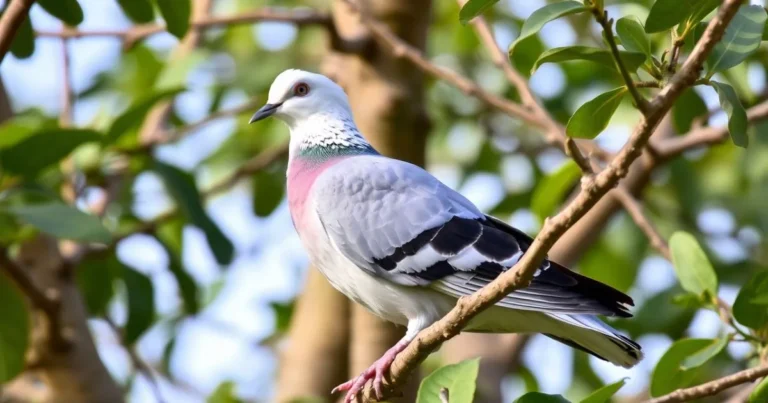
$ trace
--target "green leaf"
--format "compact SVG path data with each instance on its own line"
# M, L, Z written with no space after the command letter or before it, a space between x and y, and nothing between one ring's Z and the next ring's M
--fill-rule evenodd
M14 215L19 219L43 232L58 238L68 239L85 242L109 243L112 238L111 234L103 225L100 218L86 213L78 209L59 202L47 202L45 203L5 207L4 210Z
M220 384L210 396L206 399L206 403L239 403L242 401L237 398L235 394L235 390L236 386L234 382L230 381L225 381Z
M162 100L175 96L185 89L177 87L148 94L148 95L139 99L124 112L115 119L110 127L104 140L104 144L111 144L119 140L120 136L132 129L139 127L142 123L145 117L156 103Z
M472 403L474 398L475 388L475 382L477 377L479 366L479 358L464 360L456 364L448 365L442 367L432 373L423 380L419 388L417 396L417 403L442 403L439 396L442 389L447 387L451 403Z
M30 18L27 16L19 27L11 44L10 51L17 59L24 59L29 57L34 53L35 47L35 40L33 27Z
M580 106L569 120L566 127L566 133L569 137L593 139L603 131L608 125L611 118L619 106L623 97L627 91L626 87L620 87L602 94Z
M733 305L733 314L735 319L743 325L755 330L763 329L768 323L768 307L763 304L752 302L757 298L768 293L768 271L759 271L754 274L741 289Z
M708 77L716 72L728 69L741 63L758 49L766 21L768 17L764 8L757 5L742 5L727 27L722 39L716 45L707 59Z
M82 22L84 17L82 9L76 0L37 0L37 3L47 12L68 25L73 26L77 26Z
M582 403L603 403L610 402L611 397L621 389L625 384L628 378L624 378L616 382L605 386L597 390L579 402Z
M710 345L689 356L681 363L680 367L682 370L686 370L698 367L704 364L713 358L723 350L727 346L731 339L730 337L720 337L722 338L712 340Z
M492 7L496 3L500 0L468 0L461 9L459 15L459 19L461 24L466 25L470 21L476 17L480 15Z
M154 12L152 4L149 0L117 0L124 13L125 13L132 22L140 24L152 22L154 19Z
M514 401L514 403L569 403L571 402L560 395L556 395L546 394L538 392L529 392Z
M682 286L687 291L699 295L701 295L706 292L712 297L717 296L718 281L713 268L710 262L694 236L686 232L679 231L674 233L670 239L669 244L672 256L673 266Z
M651 377L650 394L655 397L669 393L677 389L689 386L695 377L699 367L688 369L683 369L682 364L688 357L697 353L711 346L713 341L712 339L683 339L675 342L663 355L655 367Z
M762 305L768 305L768 295L761 295L754 298L749 302L752 302L753 304Z
M684 91L673 105L672 110L672 115L673 125L676 131L681 134L686 133L690 131L693 120L699 117L704 116L708 113L708 109L705 103L698 93L691 88Z
M645 54L648 59L652 56L650 40L646 35L642 24L636 16L622 17L616 23L616 32L623 46L626 50Z
M730 85L714 81L710 81L711 85L714 87L718 94L721 106L728 116L729 119L728 124L729 132L732 140L735 145L746 148L748 145L748 138L747 134L748 122L746 111L742 105L736 92Z
M536 187L533 192L531 202L531 210L542 220L551 215L566 196L568 191L572 188L573 184L580 178L581 172L578 166L573 160L568 160L559 169L543 179Z
M285 189L285 181L284 174L282 174L268 170L262 170L253 175L252 180L252 185L254 194L253 205L254 213L260 217L265 217L272 213L282 200Z
M295 305L293 301L287 303L282 303L274 302L270 303L270 307L271 306L275 315L275 327L276 331L282 333L287 332L290 326L290 322L294 311Z
M546 23L561 17L577 13L583 12L588 10L582 3L574 1L566 1L549 4L533 12L528 19L525 20L521 29L521 32L517 39L513 42L509 49L509 53L511 54L516 45L522 41L538 33Z
M768 401L768 377L765 377L753 390L749 397L748 402L751 403L762 403Z
M178 204L184 216L194 225L201 229L205 234L207 240L218 263L222 265L230 264L234 256L234 246L204 210L199 192L191 175L175 167L159 162L155 162L154 170L161 176L167 189Z
M180 39L185 35L189 28L191 16L191 0L155 0L162 16L166 23L167 29L168 32Z
M570 46L568 47L560 47L551 49L542 53L533 65L532 72L544 63L555 63L578 60L592 61L610 68L617 69L613 56L609 50L584 46ZM625 51L620 51L620 56L626 68L631 72L636 70L646 61L646 56L641 53Z
M650 33L665 31L680 23L688 21L694 24L702 19L719 4L719 0L656 0L653 5L646 20L645 27L645 32Z
M101 134L93 130L85 129L44 129L7 148L0 151L0 165L9 172L29 177L33 177L45 168L62 160L76 148L85 143L98 141L102 138Z
M89 255L79 263L75 272L77 285L85 301L88 311L91 316L102 316L107 312L107 308L114 294L114 284L120 273L121 265L114 254L105 259Z
M25 367L25 357L28 345L30 326L30 320L25 298L4 272L0 270L0 319L0 366L0 384L6 383L22 372Z
M150 278L144 274L130 268L126 266L122 265L122 276L127 292L127 297L128 319L124 329L124 340L125 344L130 346L136 342L145 331L149 329L154 321L155 312L154 293L154 289L153 284Z

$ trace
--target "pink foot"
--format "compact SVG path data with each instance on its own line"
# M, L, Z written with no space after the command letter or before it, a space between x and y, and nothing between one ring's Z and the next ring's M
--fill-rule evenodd
M377 399L383 398L382 386L384 374L388 371L396 356L408 345L407 341L401 340L368 368L355 378L348 381L334 388L331 393L342 392L347 392L343 403L354 402L357 396L363 389L369 380L373 380L373 386Z

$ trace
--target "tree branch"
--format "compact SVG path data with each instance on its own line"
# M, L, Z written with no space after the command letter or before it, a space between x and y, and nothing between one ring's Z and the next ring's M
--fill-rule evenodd
M649 218L645 216L641 203L620 185L619 191L615 192L615 196L622 204L624 208L636 224L643 232L649 240L654 248L666 259L671 262L671 254L667 243L651 222Z
M0 19L0 64L9 50L19 28L27 17L29 10L34 2L34 0L10 0Z
M124 334L123 330L107 315L102 318L115 334L119 341L126 351L135 369L146 376L151 386L152 391L155 396L155 400L159 403L165 403L166 401L163 397L158 379L150 366L145 362L141 358L134 347L125 343Z
M714 395L722 391L732 387L759 379L768 375L768 364L755 368L744 370L728 376L693 387L677 390L669 394L649 400L645 403L668 403L683 402Z
M728 139L729 131L727 126L720 127L705 127L692 130L688 135L672 137L656 144L655 147L659 152L659 156L663 159L669 159L677 156L688 150L707 145L718 144L723 142ZM746 110L747 114L748 122L753 123L761 120L768 119L768 101L764 101Z
M445 316L420 333L417 337L396 359L388 375L385 396L390 396L394 388L398 387L423 359L447 340L455 336L474 316L493 305L510 292L528 285L534 273L558 238L591 208L626 175L631 164L639 156L656 126L666 114L677 97L696 80L706 57L720 38L741 4L741 0L726 0L715 17L711 21L685 64L679 71L650 103L647 113L640 120L628 142L604 170L597 174L592 182L583 188L569 205L554 218L546 220L542 229L526 252L515 266L499 276L487 286L469 296L460 298L454 308ZM365 389L365 400L373 400L375 394L371 387ZM377 25L368 23L372 29ZM381 32L373 34L379 38Z
M638 91L622 59L621 59L619 50L614 37L612 25L613 21L609 19L607 11L599 7L593 2L591 6L591 10L596 20L602 27L604 32L604 36L609 45L612 54L617 67L624 81L626 86L634 101L636 106L642 113L646 113L648 107L648 103Z

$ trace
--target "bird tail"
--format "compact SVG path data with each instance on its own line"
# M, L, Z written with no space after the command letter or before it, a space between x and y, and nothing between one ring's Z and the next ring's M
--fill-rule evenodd
M620 334L614 329L604 323L595 316L582 314L547 314L559 322L559 323L551 327L552 331L545 333L545 335L570 346L579 349L606 361L625 368L630 368L642 359L643 355L641 350L641 346L632 340Z

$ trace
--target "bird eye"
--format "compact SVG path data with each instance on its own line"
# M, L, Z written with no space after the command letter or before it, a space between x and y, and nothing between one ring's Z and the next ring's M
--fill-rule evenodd
M305 83L301 82L295 85L293 91L295 96L304 96L308 94L310 89L309 90L309 86Z

